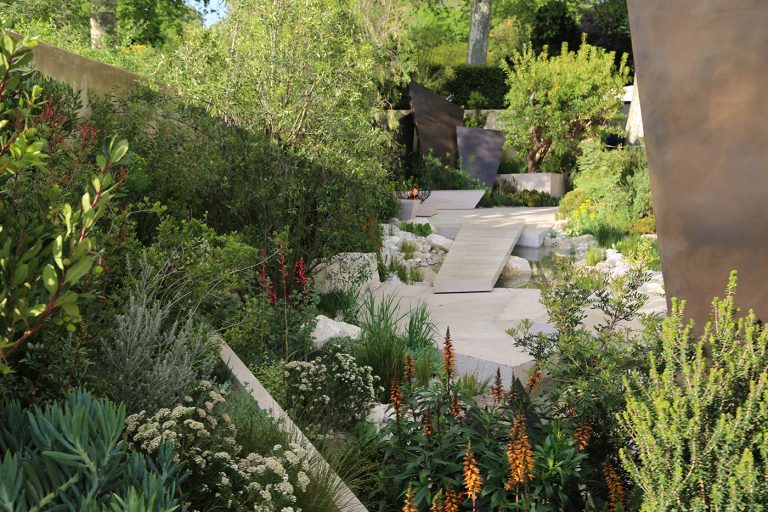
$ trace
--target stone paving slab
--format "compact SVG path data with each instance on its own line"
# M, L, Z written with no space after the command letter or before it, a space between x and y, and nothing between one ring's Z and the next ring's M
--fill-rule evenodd
M499 276L525 226L525 222L521 220L502 219L492 222L483 219L471 218L465 221L447 255L434 282L434 293L490 292L494 287Z

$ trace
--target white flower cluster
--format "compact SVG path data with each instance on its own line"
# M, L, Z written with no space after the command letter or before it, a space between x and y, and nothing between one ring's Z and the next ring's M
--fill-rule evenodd
M359 366L353 356L334 349L331 349L309 362L299 361L288 362L285 366L285 377L291 409L306 418L323 418L326 423L329 418L333 418L342 423L333 426L352 425L365 418L376 401L378 377L372 375L372 369L368 366Z
M163 443L172 443L175 448L175 460L192 473L182 487L189 510L204 509L250 510L258 512L301 512L297 505L297 492L304 493L310 484L308 451L293 442L286 449L276 444L268 456L252 453L241 456L242 448L235 440L237 431L229 416L222 412L225 397L207 381L203 381L191 396L184 399L188 405L178 405L172 409L162 409L150 417L144 412L126 418L126 434L130 448L154 455Z

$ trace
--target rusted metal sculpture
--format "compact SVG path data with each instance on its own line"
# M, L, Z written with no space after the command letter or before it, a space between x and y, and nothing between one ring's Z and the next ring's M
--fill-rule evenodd
M636 72L641 82L640 99L667 296L687 299L687 313L701 325L707 319L711 298L721 296L731 270L737 269L741 278L736 300L740 306L754 309L761 320L768 321L768 118L766 114L766 85L768 81L768 3L764 0L628 0Z
M412 81L409 86L410 100L422 155L427 157L430 153L445 165L452 165L456 164L457 154L456 126L463 126L464 111L438 94Z
M505 136L501 131L461 126L456 128L458 144L458 149L462 167L467 170L470 175L476 178L489 187L493 186L502 157Z

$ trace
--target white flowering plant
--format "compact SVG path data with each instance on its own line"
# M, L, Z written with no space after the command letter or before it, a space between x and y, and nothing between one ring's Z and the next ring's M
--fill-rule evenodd
M149 417L144 411L126 418L126 435L129 447L155 457L164 442L175 445L175 459L189 474L181 486L184 502L190 511L220 509L224 510L266 512L301 512L296 503L309 484L309 459L306 449L293 443L286 447L275 445L269 454L245 453L237 441L237 429L226 411L226 392L203 380L191 395L184 397L184 402L171 409L165 407Z
M288 405L293 417L305 424L312 424L320 422L327 428L349 429L366 418L370 410L377 402L376 397L382 391L378 385L379 377L373 375L371 366L359 366L354 357L344 352L337 346L330 346L310 361L293 361L285 364L285 377Z

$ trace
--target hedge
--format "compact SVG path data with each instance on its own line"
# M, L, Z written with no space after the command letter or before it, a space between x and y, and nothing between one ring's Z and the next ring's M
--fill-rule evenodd
M482 66L460 65L453 68L455 76L436 92L447 97L451 97L453 103L468 109L468 102L470 94L474 91L481 93L487 100L480 108L485 109L505 109L505 96L508 90L506 73L500 67L490 66ZM389 83L386 91L382 91L395 109L410 109L407 91L407 85L395 89Z

